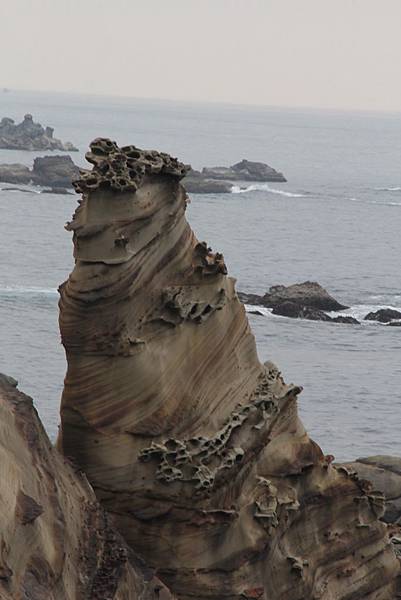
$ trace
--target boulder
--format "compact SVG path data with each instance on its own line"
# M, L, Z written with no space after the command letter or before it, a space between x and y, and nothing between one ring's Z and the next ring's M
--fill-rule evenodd
M346 463L346 467L354 470L360 478L368 480L372 482L374 489L379 490L384 493L386 499L385 512L382 518L386 523L397 523L401 525L401 457L385 455L379 455L363 458L358 458L355 462Z
M368 313L364 318L364 320L372 320L377 321L383 323L388 323L394 320L401 320L401 312L397 310L389 308L381 309L374 312Z
M39 185L50 186L54 188L61 187L72 187L72 180L79 175L79 169L74 163L69 155L64 155L60 156L48 156L35 158L33 166L32 175L33 182Z
M0 123L0 148L7 149L38 151L48 150L77 151L79 150L69 142L64 143L53 137L53 128L49 127L44 128L41 124L34 122L31 114L26 114L22 122L16 125L13 119L4 116Z
M302 283L288 286L278 285L270 287L268 292L262 297L262 303L264 306L274 308L286 301L290 301L303 307L314 308L319 310L336 311L343 310L349 307L341 304L336 300L321 286L316 282L307 281Z

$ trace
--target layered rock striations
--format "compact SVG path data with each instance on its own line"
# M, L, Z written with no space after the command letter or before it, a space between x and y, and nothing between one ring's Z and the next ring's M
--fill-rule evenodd
M151 600L172 598L161 582L143 564L126 545L120 535L113 529L110 518L100 506L84 474L76 470L52 447L30 399L16 389L16 381L0 374L0 451L2 479L0 493L0 600Z
M236 294L234 280L228 276L223 256L197 240L185 218L187 196L180 182L187 169L164 153L142 151L132 146L121 148L109 140L97 139L86 156L93 167L74 184L83 197L68 229L73 232L75 268L60 290L60 329L68 363L62 400L59 448L84 470L102 504L115 519L122 536L181 600L263 599L268 600L388 600L396 597L399 563L388 538L386 525L378 520L384 510L384 496L344 467L337 467L308 436L297 414L297 397L302 388L286 384L272 363L260 364L244 308Z

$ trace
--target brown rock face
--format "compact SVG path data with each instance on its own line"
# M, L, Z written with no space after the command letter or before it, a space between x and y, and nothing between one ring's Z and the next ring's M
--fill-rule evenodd
M60 289L60 327L68 363L61 408L62 424L58 444L86 473L104 507L113 514L124 538L181 600L261 599L268 600L388 600L395 597L399 564L388 539L386 525L378 520L384 509L383 496L342 467L336 469L306 433L298 417L296 398L301 389L284 383L275 365L259 363L253 336L222 257L197 240L185 218L186 194L179 182L186 168L166 155L141 151L132 147L120 148L108 140L96 140L87 158L95 166L75 186L85 196L67 229L73 231L76 265L69 279Z
M0 374L0 450L2 478L0 492L0 600L151 600L164 597L155 595L158 589L167 598L172 598L164 587L127 547L121 537L110 525L111 520L99 505L91 487L82 473L77 473L51 445L29 398L15 389L16 382Z

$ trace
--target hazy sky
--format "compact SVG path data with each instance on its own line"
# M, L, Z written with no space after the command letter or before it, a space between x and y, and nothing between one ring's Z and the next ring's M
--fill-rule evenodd
M401 0L0 0L0 86L21 89L70 91L128 96L270 105L401 110Z

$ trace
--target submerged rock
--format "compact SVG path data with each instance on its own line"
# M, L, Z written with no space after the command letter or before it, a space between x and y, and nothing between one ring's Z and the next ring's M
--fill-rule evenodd
M54 128L48 127L45 128L40 124L33 121L32 115L26 114L22 122L16 125L13 119L4 116L0 123L0 149L39 151L48 150L75 151L79 150L69 142L64 143L53 137Z
M67 230L73 231L75 266L69 280L60 287L60 329L68 363L62 400L58 447L84 470L103 506L112 514L122 535L180 600L262 599L389 600L398 592L399 563L389 541L386 525L379 520L384 511L384 497L344 468L336 466L308 436L297 414L297 398L302 388L285 384L278 369L271 363L259 363L255 341L222 255L196 239L185 218L187 196L179 180L186 174L185 166L163 153L142 151L132 146L121 148L109 140L97 139L86 157L95 166L74 184L84 196Z
M383 323L389 323L394 320L398 320L401 319L401 312L394 309L388 308L380 309L374 312L368 313L364 318L364 320L372 320L377 321Z
M5 600L27 599L32 600L106 600L152 600L157 597L156 590L163 590L164 598L172 598L163 585L126 545L121 536L112 526L110 518L100 506L84 474L74 468L52 447L30 398L16 389L17 381L0 373L0 448L2 476L0 486L0 524L1 542L0 565L0 599Z

